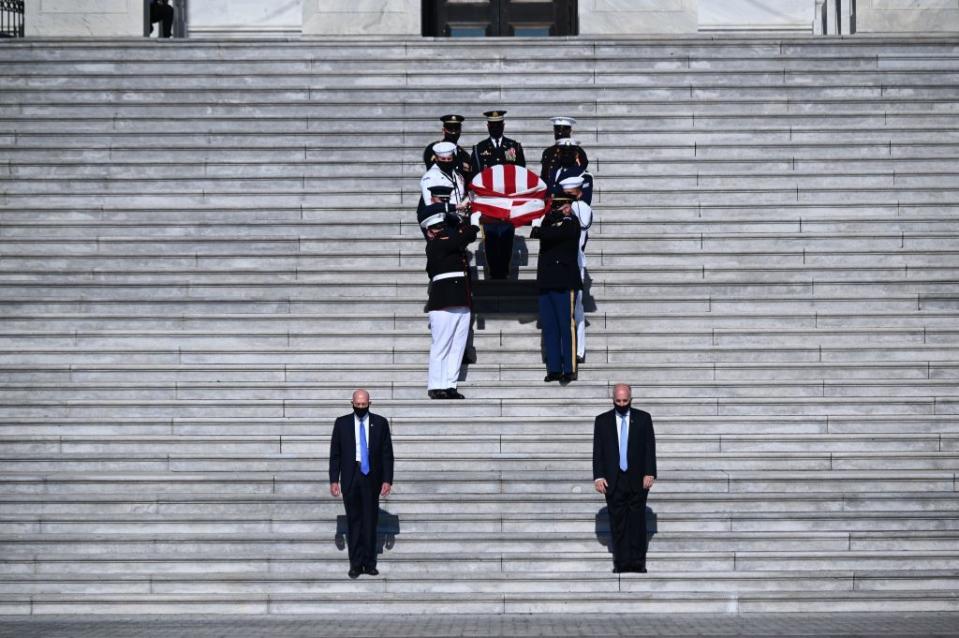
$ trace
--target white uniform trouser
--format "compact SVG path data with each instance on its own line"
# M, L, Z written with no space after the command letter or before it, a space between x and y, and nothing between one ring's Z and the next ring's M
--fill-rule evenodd
M583 303L583 296L584 290L580 290L576 292L574 308L574 318L576 326L577 336L577 357L585 357L586 345L586 328L585 315ZM581 278L585 284L585 269L581 267Z
M466 307L454 307L441 310L429 311L429 322L432 338L429 361L428 390L442 390L456 387L468 336L470 321L470 309Z

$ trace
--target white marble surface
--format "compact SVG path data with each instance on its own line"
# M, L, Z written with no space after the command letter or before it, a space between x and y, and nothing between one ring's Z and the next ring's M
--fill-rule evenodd
M422 32L420 0L303 0L303 35L418 35Z
M580 34L585 35L623 35L665 33L696 33L698 20L697 10L698 0L579 0L579 14Z
M228 35L232 34L247 35L259 33L266 35L286 34L295 35L301 32L303 17L303 0L274 0L270 2L259 0L190 0L188 5L190 34L195 35Z
M856 28L858 33L959 33L959 0L857 0Z
M789 30L811 32L814 15L815 4L813 0L699 0L699 14L698 24L700 30Z
M134 37L143 35L143 0L28 0L25 4L25 33L27 37L34 36L63 37L86 36L110 37L115 36Z

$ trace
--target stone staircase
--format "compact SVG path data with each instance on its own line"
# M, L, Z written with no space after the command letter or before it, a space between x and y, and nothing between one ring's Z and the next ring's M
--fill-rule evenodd
M753 37L645 40L334 41L25 41L0 43L0 607L2 613L469 613L946 611L959 608L959 39L801 39ZM422 146L436 137L440 113L464 112L466 144L481 138L480 111L508 108L507 134L520 140L533 160L551 139L548 115L573 114L597 179L596 222L588 248L592 297L587 365L569 388L543 384L535 317L516 299L479 312L474 340L480 360L466 371L463 402L430 402L425 393L427 353L423 243L414 218ZM610 407L610 385L631 381L637 404L655 416L661 475L649 502L652 530L648 575L612 575L603 500L590 487L592 416ZM358 385L371 390L375 410L391 419L398 459L396 493L382 503L382 578L347 580L342 503L327 496L328 431ZM536 241L519 243L520 279L534 278Z

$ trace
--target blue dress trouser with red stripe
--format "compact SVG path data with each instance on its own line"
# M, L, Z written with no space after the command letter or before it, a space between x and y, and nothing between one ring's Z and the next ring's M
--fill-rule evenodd
M575 356L576 348L575 341L576 327L574 316L575 290L541 290L539 297L540 324L543 337L543 344L546 356L547 372L553 373L571 374L575 372Z

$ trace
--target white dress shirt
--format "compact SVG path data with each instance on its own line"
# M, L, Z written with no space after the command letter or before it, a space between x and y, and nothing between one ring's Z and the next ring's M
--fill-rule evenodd
M360 423L360 419L354 412L354 426L355 448L355 461L359 463L361 460L360 433L359 429ZM370 440L369 435L370 415L369 413L363 418L364 428L368 451L369 453L369 446Z

